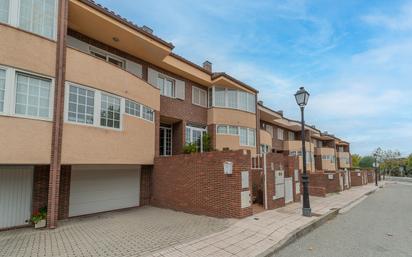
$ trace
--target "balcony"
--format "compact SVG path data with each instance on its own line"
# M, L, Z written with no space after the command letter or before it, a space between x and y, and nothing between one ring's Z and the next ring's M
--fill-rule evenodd
M283 146L283 150L288 151L301 151L302 149L302 142L299 140L287 140L289 141L284 141ZM306 141L305 143L306 151L310 151L314 153L314 144Z
M231 125L252 128L256 128L256 114L234 109L215 107L208 109L207 118L207 125L214 124L218 124Z
M136 76L116 66L92 56L72 48L67 48L67 59L66 80L101 90L136 101L149 107L155 110L160 110L160 94L159 90Z
M335 156L335 149L331 147L315 147L315 155L330 155Z

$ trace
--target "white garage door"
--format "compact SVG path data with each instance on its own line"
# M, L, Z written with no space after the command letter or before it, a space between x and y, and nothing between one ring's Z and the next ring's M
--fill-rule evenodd
M139 206L140 186L140 166L114 166L108 165L100 166L76 165L72 166L70 192L69 212L69 216L76 216L112 210L131 207Z
M33 167L0 167L0 229L5 228L19 226L28 224L31 214L31 209L33 185Z

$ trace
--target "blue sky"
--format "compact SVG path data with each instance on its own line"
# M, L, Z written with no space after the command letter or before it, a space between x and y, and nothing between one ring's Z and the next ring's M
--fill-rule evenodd
M162 0L151 1L119 0L100 0L96 1L141 26L146 25L154 29L155 34L175 45L174 52L200 65L206 59L212 62L214 71L224 71L257 88L264 103L275 110L284 110L286 117L298 118L300 113L292 96L299 86L305 86L311 94L307 110L307 122L351 142L351 153L369 154L377 145L387 149L399 149L403 155L412 153L412 1L383 0L371 1L348 0L344 1L313 0L267 1L213 0L203 1L181 0L170 1Z

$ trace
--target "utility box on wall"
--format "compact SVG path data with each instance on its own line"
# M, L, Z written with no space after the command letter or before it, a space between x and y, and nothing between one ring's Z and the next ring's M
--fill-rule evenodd
M224 174L229 175L231 175L233 172L233 162L227 161L225 161L224 164Z

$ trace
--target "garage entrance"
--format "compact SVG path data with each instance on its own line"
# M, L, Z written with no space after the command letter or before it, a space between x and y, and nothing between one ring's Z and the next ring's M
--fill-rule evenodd
M31 212L33 185L33 167L21 166L0 166L0 229L25 225L29 224Z
M139 206L140 190L140 181L141 167L137 165L72 165L71 175L69 209L69 217L95 213L119 209Z

